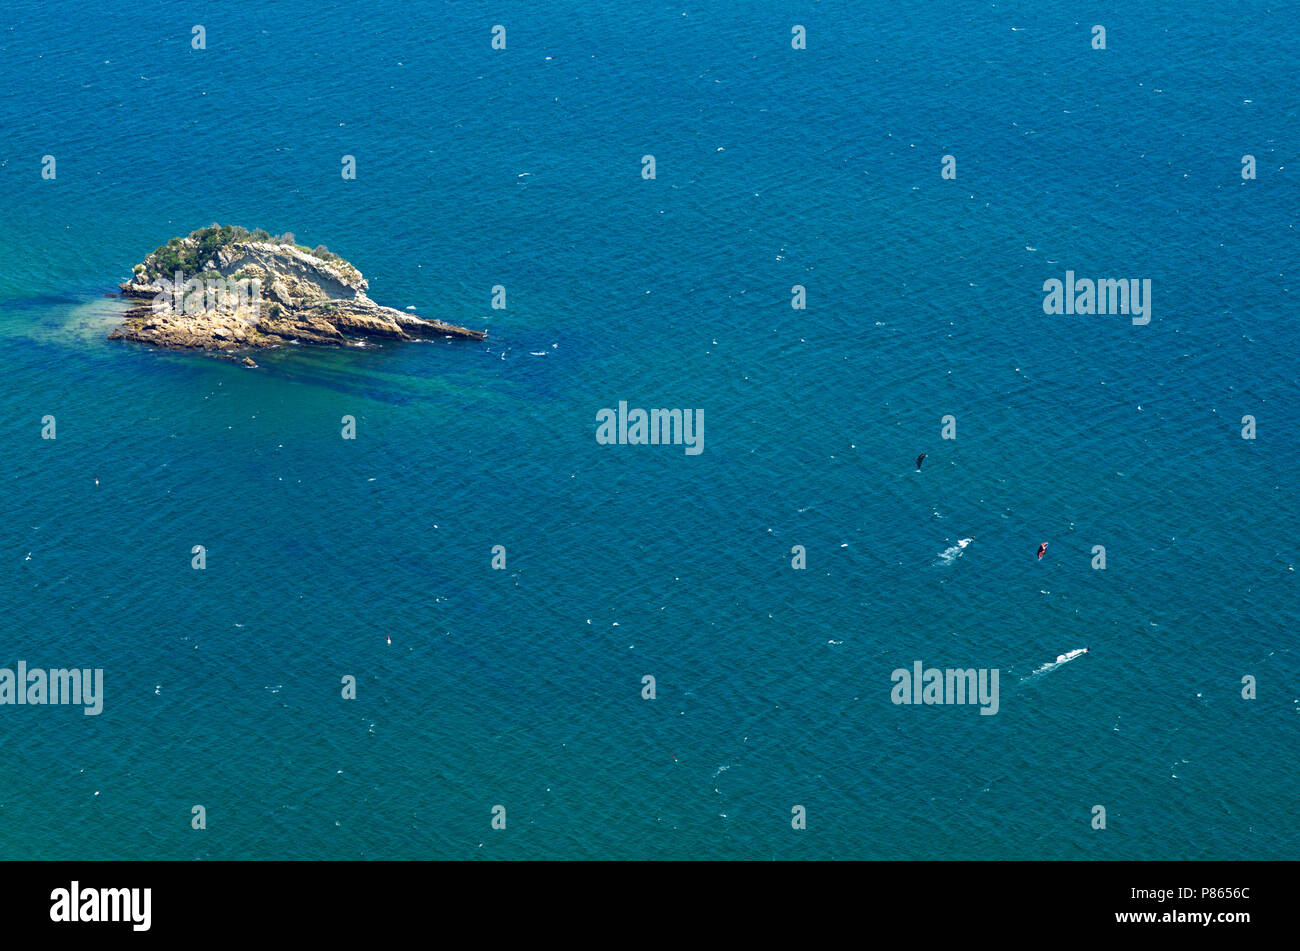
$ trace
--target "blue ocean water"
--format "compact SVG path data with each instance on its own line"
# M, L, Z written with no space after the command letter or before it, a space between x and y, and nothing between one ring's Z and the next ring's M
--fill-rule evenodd
M302 3L210 5L144 1L119 14L90 3L9 5L0 24L0 390L0 581L7 610L0 665L103 667L106 697L98 718L64 707L0 706L0 858L874 858L1079 859L1296 858L1300 667L1296 652L1296 142L1294 4L1101 4L1083 16L1071 3L532 5ZM106 341L124 306L105 296L153 246L214 221L289 232L353 260L380 302L489 331L488 340L257 354L259 369ZM704 409L705 451L596 444L595 411L619 404ZM1043 281L1078 275L1152 280L1152 320L1043 314ZM1000 669L1000 708L893 705L891 671L925 665ZM1089 655L1036 674L1060 653L1086 645ZM1090 48L1092 24L1107 27L1107 49ZM790 48L793 24L807 27L807 50ZM1258 179L1242 181L1242 155L1256 156ZM807 287L807 311L790 308L794 284ZM495 284L508 288L506 310L488 307ZM957 158L957 180L940 178L941 156ZM356 156L357 180L341 178L341 155ZM343 415L357 419L357 440L339 438Z

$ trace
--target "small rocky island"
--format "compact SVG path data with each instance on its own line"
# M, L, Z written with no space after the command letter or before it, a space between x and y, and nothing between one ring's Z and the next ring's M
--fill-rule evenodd
M239 350L271 347L292 343L339 345L360 338L375 337L400 341L441 336L483 340L485 333L418 316L372 302L367 295L368 283L357 268L322 245L312 249L295 243L293 234L273 236L266 232L215 224L160 246L135 267L131 281L120 285L122 296L137 301L126 313L123 326L111 333L109 338L142 342L168 349Z

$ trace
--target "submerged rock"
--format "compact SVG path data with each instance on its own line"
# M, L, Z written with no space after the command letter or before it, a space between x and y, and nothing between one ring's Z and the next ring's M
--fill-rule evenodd
M213 225L159 247L134 268L132 280L121 285L122 296L141 302L126 312L123 325L108 336L171 349L235 350L277 346L292 342L338 346L355 338L376 337L400 341L441 336L483 340L486 333L426 318L375 303L367 297L368 283L355 266L321 246L312 251L294 243L292 234L278 237L237 227Z

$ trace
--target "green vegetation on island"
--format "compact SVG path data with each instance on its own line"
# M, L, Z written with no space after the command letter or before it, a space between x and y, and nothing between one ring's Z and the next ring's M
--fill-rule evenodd
M368 283L357 268L321 244L313 248L297 243L294 233L275 234L236 226L214 224L162 244L132 269L131 280L119 286L123 296L138 302L125 312L122 326L109 336L166 348L228 351L305 343L339 346L365 337L398 341L442 337L482 340L484 333L377 304L368 298Z
M214 225L198 229L185 237L174 237L151 253L146 259L146 263L136 266L135 273L147 273L153 277L170 276L179 271L187 277L200 273L223 250L237 243L277 246L287 245L325 261L345 265L347 269L356 270L341 257L331 251L322 243L313 248L297 243L294 234L290 232L275 236L262 229L249 230L236 225Z

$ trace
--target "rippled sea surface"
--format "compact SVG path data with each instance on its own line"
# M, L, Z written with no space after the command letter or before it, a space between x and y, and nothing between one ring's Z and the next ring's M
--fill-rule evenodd
M507 1L484 13L446 2L365 11L334 3L69 5L18 4L0 20L0 584L5 610L0 666L104 668L104 710L0 705L0 858L1295 858L1298 850L1297 439L1295 10L1263 4L1102 5L1107 50L1090 48L1091 19L1055 0L1030 4L575 5L566 11ZM124 307L106 296L155 245L215 221L293 233L355 262L379 302L489 331L487 340L258 353L259 369L105 340ZM1043 314L1043 281L1077 275L1152 280L1152 320ZM705 448L597 445L596 411L618 405L703 409ZM1000 670L1000 709L892 704L892 671L914 665ZM791 24L807 26L808 49L791 50ZM507 831L490 829L492 806L506 806ZM493 24L508 27L507 49L490 48ZM1242 155L1256 156L1258 179L1242 181ZM509 290L505 311L488 305L495 284ZM941 156L956 157L956 181L940 178ZM190 829L193 805L206 807L208 829ZM357 180L341 178L341 156L356 156ZM191 50L192 25L205 26L207 50Z

